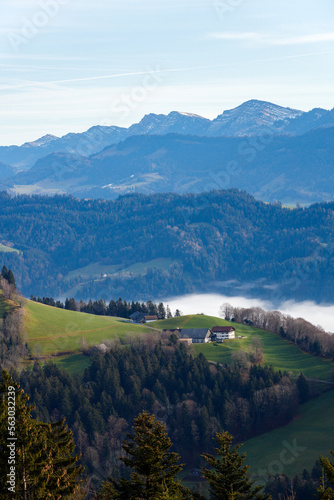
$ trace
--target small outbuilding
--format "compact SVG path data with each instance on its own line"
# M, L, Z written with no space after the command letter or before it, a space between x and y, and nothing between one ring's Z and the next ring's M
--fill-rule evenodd
M156 321L158 320L158 316L156 315L146 315L143 322L148 323L146 322Z

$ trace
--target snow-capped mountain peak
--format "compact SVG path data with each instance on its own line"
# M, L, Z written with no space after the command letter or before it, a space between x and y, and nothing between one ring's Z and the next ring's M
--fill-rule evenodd
M46 146L48 145L55 140L59 139L58 137L50 134L47 134L36 140L31 142L27 142L22 145L22 147L34 147Z
M240 136L247 135L255 135L267 127L271 127L276 121L291 120L303 114L303 111L280 106L272 103L253 99L246 102L235 108L225 111L214 120L210 128L211 132L220 135Z

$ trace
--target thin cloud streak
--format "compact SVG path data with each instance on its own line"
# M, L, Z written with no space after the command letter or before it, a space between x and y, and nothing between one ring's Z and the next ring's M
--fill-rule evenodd
M198 66L181 68L159 69L149 68L145 71L131 72L122 73L107 75L95 76L79 78L48 81L39 81L23 82L22 84L10 86L0 87L0 90L10 90L29 87L35 87L60 84L65 83L74 83L85 82L109 79L120 78L128 76L135 76L146 75L150 73L158 74L165 73L173 73L184 72L208 69L216 69L225 67L238 66L241 64L250 64L276 61L301 58L329 54L333 54L334 50L315 52L270 58L257 59L220 64L203 66Z
M292 37L281 39L274 39L269 42L273 45L296 45L313 43L317 43L334 41L334 33L324 33L322 34L313 34L309 35Z
M258 40L263 38L263 36L258 33L252 32L247 32L243 33L213 33L209 34L209 38L219 39L226 40L235 40L239 41L250 40L254 40L258 41Z
M231 32L225 33L213 33L209 34L209 38L231 41L246 41L259 43L267 45L278 46L300 45L314 43L322 43L334 41L334 32L305 35L289 37L274 37L268 34L251 32L243 32L239 33Z

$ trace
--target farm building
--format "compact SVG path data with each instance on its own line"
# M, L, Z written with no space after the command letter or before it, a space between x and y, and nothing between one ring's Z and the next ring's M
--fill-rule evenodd
M234 339L235 337L235 328L230 326L216 326L211 329L215 339L217 342L221 342L226 339Z
M192 343L207 343L211 341L212 334L210 329L206 328L196 328L192 329L181 329L180 332L180 340L183 339L191 339Z
M144 317L144 321L141 321L146 323L148 322L155 321L159 320L158 319L158 316L154 315L147 315Z
M135 312L131 314L129 318L133 323L140 323L144 320L145 316L145 313L137 312Z
M195 343L206 343L211 341L212 335L211 330L207 328L203 328L197 329L199 328L189 329L182 329L176 328L178 329L166 329L162 330L162 336L169 336L173 334L177 335L180 341L186 343L190 344Z

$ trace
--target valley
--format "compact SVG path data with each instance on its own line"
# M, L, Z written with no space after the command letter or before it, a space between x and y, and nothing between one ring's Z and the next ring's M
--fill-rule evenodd
M320 454L327 455L329 445L328 436L332 431L331 409L334 403L334 393L330 384L334 384L334 365L332 361L313 356L301 351L298 347L270 332L242 324L225 321L218 317L200 314L183 316L152 322L148 325L134 325L121 318L102 317L71 311L62 310L27 300L25 307L24 323L30 355L22 366L31 366L38 358L43 364L52 361L60 368L73 375L83 376L84 370L90 366L93 358L82 354L83 346L91 346L101 342L110 342L115 345L116 340L125 346L145 337L148 333L160 336L162 329L189 328L211 328L215 325L234 326L236 330L236 336L244 337L226 341L222 344L213 343L192 345L192 349L195 356L202 354L211 362L227 365L238 363L238 358L232 355L241 351L249 353L254 339L259 343L263 352L263 365L272 365L275 370L288 373L293 377L297 377L302 371L307 378L320 382L310 382L313 391L317 391L319 395L302 405L298 414L289 424L245 441L244 449L252 476L261 483L267 481L268 475L281 470L291 476L301 472L305 468L311 469ZM297 450L290 461L281 463L279 458L286 447L297 446ZM15 302L10 303L2 298L0 302L2 314L14 307Z
M287 209L278 204L268 204L256 200L245 192L231 189L201 194L178 195L173 193L149 196L137 194L122 196L116 201L98 200L80 200L66 196L47 197L39 196L19 196L12 199L7 193L0 193L0 199L3 215L0 219L0 232L3 244L20 252L0 252L6 262L14 271L19 287L26 296L34 295L60 297L72 296L79 300L119 297L141 300L148 297L163 298L199 292L259 297L271 301L277 309L282 302L292 299L297 301L310 300L320 303L330 303L333 295L333 203L315 204L307 208ZM29 231L22 231L23 226L29 227Z
M330 2L215 0L174 1L132 0L123 1L9 0L0 19L1 48L0 240L0 500L334 500L334 130L333 79L334 4Z

